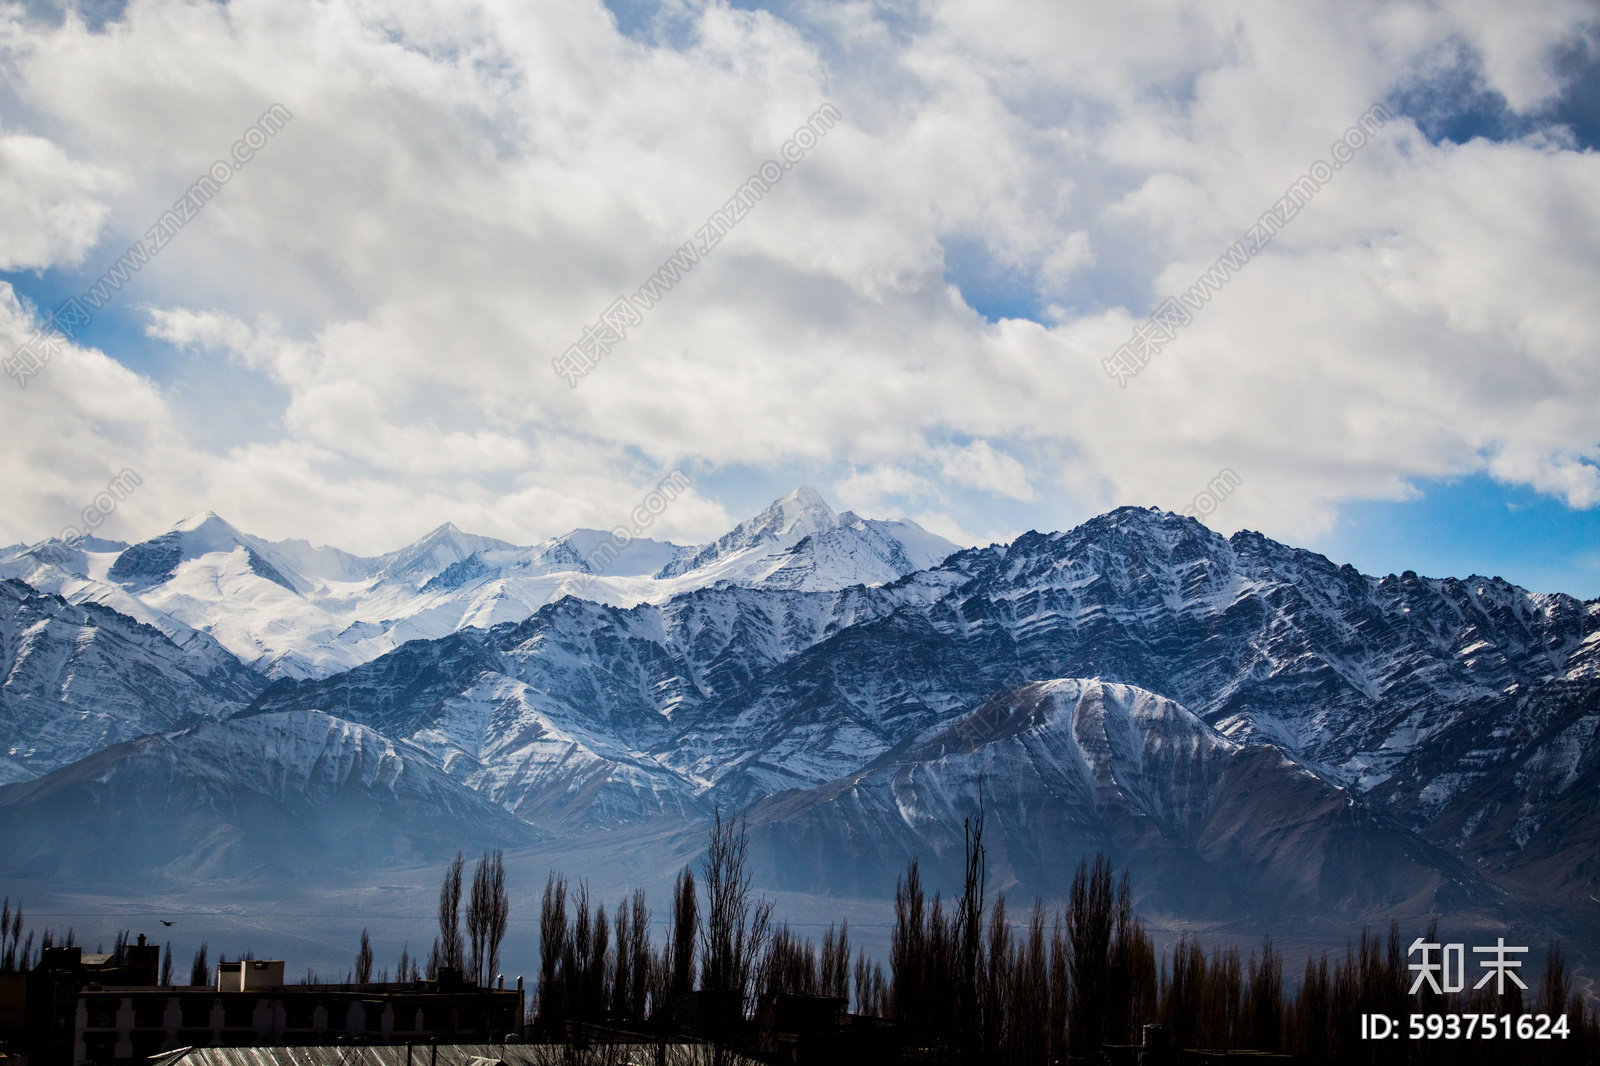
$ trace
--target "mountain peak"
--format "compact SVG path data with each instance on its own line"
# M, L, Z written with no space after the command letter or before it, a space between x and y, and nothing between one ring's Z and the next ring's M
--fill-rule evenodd
M779 537L794 533L802 536L834 528L838 525L838 516L816 489L802 485L774 502L765 510L733 531L747 530L753 540L765 535Z
M446 522L405 547L377 559L376 572L381 578L403 580L420 586L450 567L481 551L492 550L514 550L514 545L494 538L463 532L451 522Z
M187 516L166 532L148 540L132 545L120 554L109 570L109 577L115 582L147 587L170 579L182 563L216 553L229 554L244 548L251 572L297 594L301 591L294 579L286 574L268 546L257 538L245 534L212 511L202 511Z
M462 535L462 530L452 522L446 521L424 536L419 542L425 542L449 537Z
M187 515L172 526L168 532L186 534L205 533L237 536L240 531L211 509Z
M820 509L833 514L831 507L816 489L808 485L801 485L774 502L773 507L781 507L787 510L792 509L787 505L793 505L801 510Z
M782 539L791 532L801 536L833 528L839 525L839 516L816 489L810 486L802 485L775 500L759 513L738 525L717 543L734 536L740 538L744 547L765 537Z

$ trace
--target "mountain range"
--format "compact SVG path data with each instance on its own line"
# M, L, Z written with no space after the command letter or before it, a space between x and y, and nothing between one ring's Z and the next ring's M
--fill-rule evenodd
M120 877L343 876L366 865L428 860L480 843L535 850L602 836L643 856L678 854L717 808L745 814L759 883L784 891L882 899L911 855L942 877L960 866L964 823L982 812L995 885L1058 899L1082 856L1100 850L1132 872L1142 908L1178 922L1445 915L1593 931L1600 858L1600 601L1531 593L1496 578L1374 577L1248 531L1223 538L1189 517L1124 506L1065 532L1024 534L1008 544L962 549L910 523L861 519L802 487L708 545L636 540L604 568L592 562L605 533L585 529L526 548L444 527L402 550L371 559L298 541L265 542L205 513L141 544L47 542L0 552L0 776L0 865L91 878L84 855L116 853Z

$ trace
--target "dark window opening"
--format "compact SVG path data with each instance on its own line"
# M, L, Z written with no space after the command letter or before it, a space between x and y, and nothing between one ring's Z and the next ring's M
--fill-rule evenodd
M85 1049L87 1061L99 1063L108 1063L113 1061L116 1041L116 1034L95 1034L85 1036Z
M210 998L190 998L184 1000L181 1007L182 1025L190 1027L210 1027L213 1002Z
M317 1002L290 1001L285 1004L285 1027L293 1029L309 1029L314 1027L314 1018Z
M254 997L239 999L224 999L224 1023L227 1028L246 1028L253 1027L256 1002Z
M160 1053L163 1049L166 1037L164 1033L135 1033L132 1038L133 1059L137 1060L148 1058Z
M164 1024L164 1019L167 1002L166 997L147 997L134 1000L134 1025L139 1028L162 1028Z

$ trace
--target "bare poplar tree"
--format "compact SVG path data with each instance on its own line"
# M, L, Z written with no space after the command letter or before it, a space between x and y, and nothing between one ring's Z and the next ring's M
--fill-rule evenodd
M609 928L604 907L600 904L594 913L590 939L590 962L583 976L585 984L585 1000L593 1017L597 1019L602 1018L611 1000L608 978Z
M562 963L569 950L568 927L566 915L567 881L551 870L543 896L540 917L540 970L538 990L538 1023L542 1032L559 1031L565 1016L565 1007L560 980Z
M588 985L587 978L591 967L593 946L589 890L586 880L579 882L575 900L575 914L562 963L563 981L563 1003L569 1020L586 1020L593 1006L587 1000Z
M893 977L890 1010L890 1016L904 1024L920 1022L923 1016L922 980L925 967L924 895L921 885L918 860L914 856L908 862L905 874L897 879L895 899L895 918L890 949L890 966Z
M1066 924L1070 947L1069 1042L1073 1055L1086 1056L1096 1054L1103 1041L1103 1026L1110 980L1110 951L1115 919L1110 865L1103 854L1096 854L1092 870L1087 860L1081 862L1069 891L1069 906Z
M1253 950L1250 957L1248 979L1251 1027L1250 1047L1269 1052L1278 1052L1282 1041L1283 1017L1282 986L1282 957L1274 948L1270 936L1265 936L1259 961Z
M850 982L850 947L847 920L837 932L831 923L825 934L821 948L819 981L821 994L848 999Z
M631 984L628 995L632 1020L644 1020L652 954L649 927L650 914L646 906L645 890L636 887L633 895L631 920L633 925L628 938L633 959L630 964Z
M979 988L984 979L983 970L984 960L981 942L987 878L986 851L982 841L984 824L983 779L980 774L977 816L963 821L965 858L962 896L957 908L952 938L955 954L953 979L956 989L955 1016L954 1020L958 1043L969 1057L973 1054L974 1040L979 1027L980 1005Z
M194 986L209 986L211 982L211 975L208 963L208 943L203 941L192 960L189 985Z
M625 896L619 903L614 916L614 946L612 962L612 970L609 982L612 994L611 1009L619 1019L630 1020L635 1016L631 999L633 984L632 969L634 958L632 939L633 924L631 918L631 906L629 897Z
M464 969L463 949L459 919L462 884L463 858L460 852L447 868L440 893L438 916L440 932L438 965L442 967L451 967L460 970Z
M492 983L498 968L500 946L504 938L509 909L502 854L498 848L493 853L485 853L476 864L471 892L468 901L466 921L470 950L469 968L477 984L486 988ZM456 875L459 887L459 868Z
M695 880L691 870L682 870L675 882L673 893L673 920L669 964L670 978L668 991L672 1001L681 1002L693 991L696 979L696 945L700 925Z
M750 877L744 869L749 837L742 822L723 819L717 811L704 864L707 904L703 946L702 990L709 993L717 1029L741 1016L756 975L755 961L760 958L770 931L772 903L768 900L750 901Z
M374 959L367 928L364 927L361 934L359 950L355 962L355 977L356 983L365 984L371 981Z

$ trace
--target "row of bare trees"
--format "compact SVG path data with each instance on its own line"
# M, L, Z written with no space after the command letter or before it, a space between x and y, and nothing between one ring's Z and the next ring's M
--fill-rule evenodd
M1143 1026L1158 1024L1173 1047L1284 1051L1316 1063L1584 1062L1600 1048L1600 1021L1572 989L1570 972L1555 946L1529 1012L1567 1015L1571 1034L1563 1043L1362 1042L1360 1015L1467 1012L1521 1015L1522 999L1474 994L1419 1001L1403 987L1407 972L1396 925L1384 940L1366 933L1340 959L1324 955L1308 963L1298 989L1286 996L1283 957L1270 938L1244 956L1233 946L1205 950L1198 938L1185 935L1161 958L1133 906L1129 875L1116 876L1103 854L1080 865L1063 906L1051 911L1038 901L1017 922L1003 893L988 894L981 819L967 825L964 884L952 898L925 891L915 858L898 881L888 971L859 951L852 962L849 927L829 928L818 946L773 921L770 903L751 897L743 826L717 816L700 875L685 869L674 885L666 942L656 951L643 891L622 898L610 918L587 890L552 872L542 903L536 1032L545 1039L563 1039L577 1022L663 1033L689 1026L721 1043L742 1029L759 996L782 994L834 996L853 1003L854 1013L898 1023L899 1037L925 1061L1042 1066L1095 1055L1103 1045L1139 1044Z
M1110 864L1101 856L1079 867L1066 906L1051 913L1037 900L1020 929L1013 927L1003 892L986 906L981 825L968 827L967 873L961 895L947 906L939 892L927 900L915 859L897 883L888 1016L910 1025L936 1057L955 1062L1052 1063L1068 1055L1090 1055L1106 1043L1130 1043L1143 1024L1158 1020L1160 982L1152 943L1132 908L1128 876L1114 886Z
M447 868L441 888L438 909L439 934L435 939L426 969L428 979L436 979L442 969L450 968L481 987L489 987L499 971L500 951L506 933L509 915L509 897L506 886L502 851L496 850L482 854L475 867L465 915L465 940L462 935L461 910L464 862L460 852ZM365 972L371 973L370 950L365 949ZM411 963L408 956L402 963L401 970Z
M23 912L20 902L13 912L8 895L0 906L0 973L14 973L28 970L35 960L34 947L34 935L31 929L27 932L26 939L23 938Z
M592 902L586 881L573 888L563 876L551 872L541 904L537 1029L547 1035L563 1034L573 1022L639 1026L650 1020L658 1029L686 1019L697 1029L718 1039L740 1027L756 992L791 978L810 990L818 985L812 976L800 976L800 963L792 956L805 951L786 928L773 932L770 901L752 898L745 861L748 839L743 826L717 813L702 870L705 898L703 915L695 873L685 869L675 881L667 940L658 952L652 944L649 911L643 889L622 898L609 922L604 905ZM847 986L847 933L836 938L830 928L827 943L831 988ZM781 968L790 978L775 975Z

